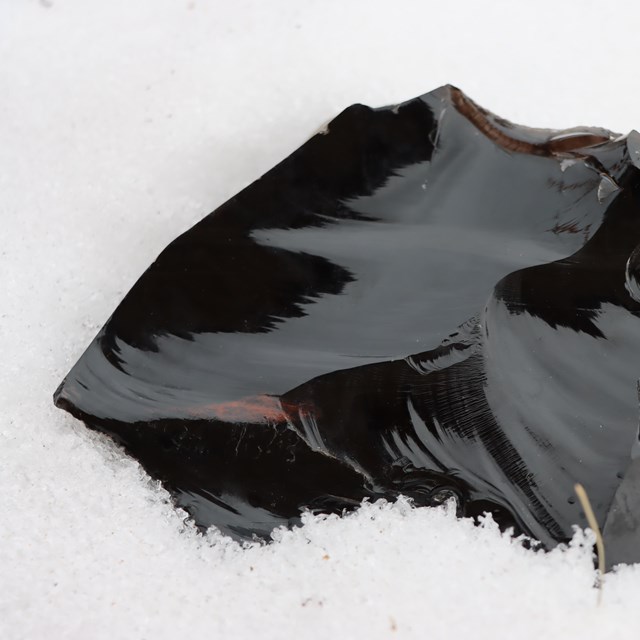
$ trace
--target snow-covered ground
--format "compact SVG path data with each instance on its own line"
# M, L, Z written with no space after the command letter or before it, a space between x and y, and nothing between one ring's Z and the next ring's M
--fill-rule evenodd
M636 638L640 627L640 567L626 567L607 577L602 606L597 606L589 547L577 543L569 550L545 555L526 551L488 526L479 529L441 510L415 510L406 505L370 505L347 518L311 518L301 530L281 533L274 544L243 549L216 535L198 537L166 500L168 495L115 447L52 406L51 396L58 383L141 272L168 242L293 150L322 123L353 102L380 105L409 98L448 82L455 83L481 104L512 120L539 126L601 125L624 132L640 124L637 79L640 7L637 1L615 2L362 1L48 0L0 0L0 639L27 638L399 638Z

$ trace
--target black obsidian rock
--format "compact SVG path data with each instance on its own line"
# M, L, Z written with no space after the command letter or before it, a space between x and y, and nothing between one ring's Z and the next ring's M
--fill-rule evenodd
M619 561L638 558L635 518L622 497L640 492L640 475L632 464L638 441L637 383L640 365L640 133L623 137L601 129L541 130L513 125L480 108L455 87L444 87L406 103L379 109L352 105L284 161L170 244L135 284L55 393L55 403L97 430L109 434L168 488L201 528L213 525L237 537L267 536L275 526L298 523L301 510L341 511L369 498L409 496L420 506L456 498L461 516L491 512L496 520L551 546L572 536L572 524L586 524L573 490L576 482L584 484L601 525L616 511L607 544Z

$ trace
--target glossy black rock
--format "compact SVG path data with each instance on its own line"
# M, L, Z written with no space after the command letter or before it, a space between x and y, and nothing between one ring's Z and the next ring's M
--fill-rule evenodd
M93 428L110 434L164 484L201 527L215 525L236 536L268 535L275 525L296 523L303 508L334 512L357 505L362 499L408 495L421 505L439 504L450 495L456 497L461 515L491 511L499 522L533 536L548 546L571 537L573 524L586 523L572 491L576 481L584 485L603 524L637 445L637 382L640 365L640 134L623 137L601 129L543 130L515 126L488 113L454 87L444 87L419 98L387 108L350 107L275 168L170 244L137 282L55 393L56 403Z

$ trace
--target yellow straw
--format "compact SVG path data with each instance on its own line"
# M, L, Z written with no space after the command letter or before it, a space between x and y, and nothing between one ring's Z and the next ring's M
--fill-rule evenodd
M584 487L580 483L576 483L574 488L586 517L590 528L594 533L596 537L596 546L598 558L598 570L599 574L598 587L598 605L600 605L601 601L605 570L605 552L603 538L589 499Z

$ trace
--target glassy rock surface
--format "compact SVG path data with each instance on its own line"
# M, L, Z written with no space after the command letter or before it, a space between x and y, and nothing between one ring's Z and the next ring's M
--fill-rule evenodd
M284 161L170 244L137 282L57 390L55 403L97 430L110 435L167 487L201 527L213 525L237 537L267 536L275 526L297 523L302 509L340 511L368 498L410 496L420 506L455 499L461 516L492 512L496 520L551 546L572 536L572 524L586 525L573 486L582 482L603 525L637 447L640 349L640 133L623 137L601 129L543 130L516 126L481 109L455 87L444 87L416 99L387 108L349 107ZM618 498L616 532L624 520ZM634 560L632 551L622 551L623 560ZM607 543L615 549L616 533Z

